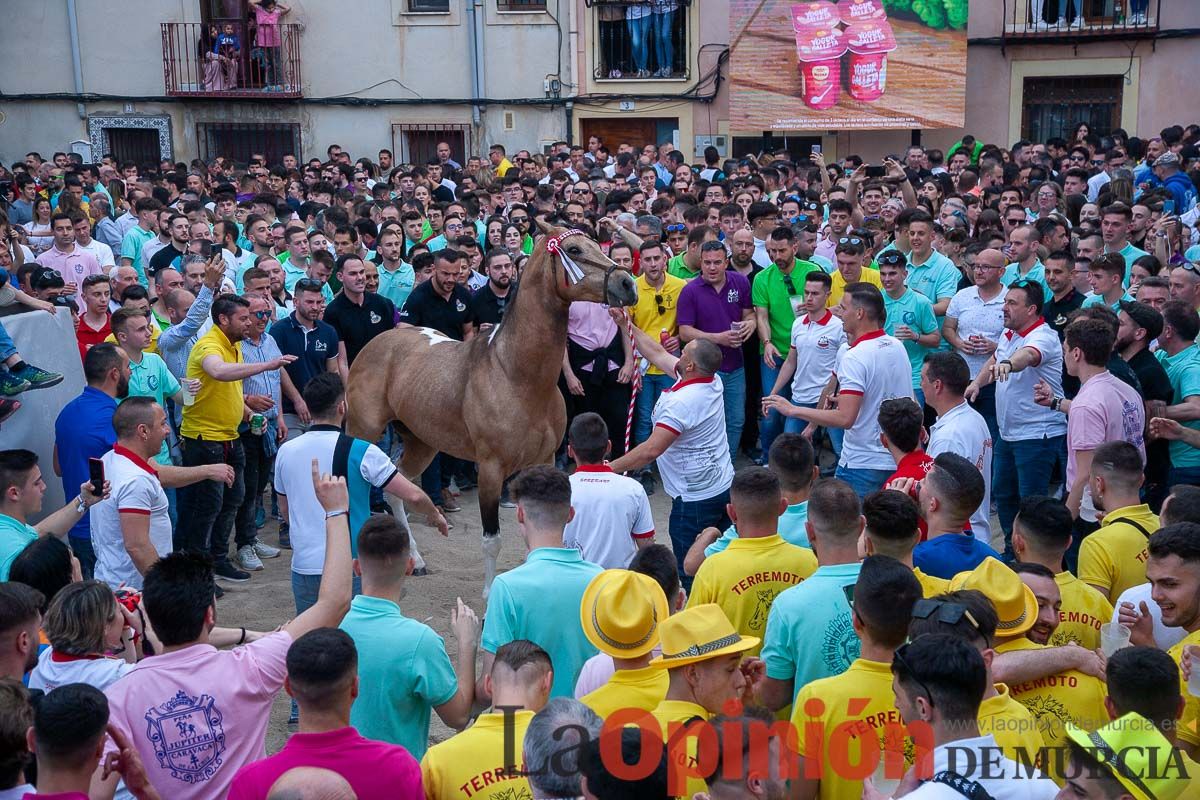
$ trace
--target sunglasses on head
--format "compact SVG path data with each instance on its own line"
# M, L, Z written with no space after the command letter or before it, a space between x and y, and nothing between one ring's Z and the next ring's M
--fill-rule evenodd
M321 282L311 278L306 277L297 281L295 285L297 289L321 292L324 285Z
M876 261L881 265L894 266L907 265L907 260L903 253L896 251L891 251L881 254L876 257Z
M681 223L676 223L664 226L664 231L668 233L682 232L687 230L686 225Z
M846 236L838 238L838 244L850 244L858 246L863 246L864 242L863 238L856 236Z

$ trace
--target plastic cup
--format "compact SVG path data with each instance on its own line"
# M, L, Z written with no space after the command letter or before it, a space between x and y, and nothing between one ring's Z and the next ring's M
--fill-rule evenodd
M186 382L181 382L181 389L183 397L183 402L184 406L190 406L194 404L196 399Z
M1101 625L1101 648L1106 657L1110 657L1119 650L1130 645L1131 630L1126 626L1109 622Z
M846 45L850 52L848 71L849 85L848 90L853 99L863 102L874 102L882 97L886 89L888 53L896 49L896 41L890 25L886 20L872 20L850 26L846 31Z
M841 85L841 57L846 52L845 37L840 29L830 26L804 28L796 31L798 64L801 76L801 98L806 105L815 110L827 110L836 106L840 99Z
M882 20L887 18L886 10L884 9L882 0L841 0L838 4L838 13L842 21L847 25L851 25L870 20Z

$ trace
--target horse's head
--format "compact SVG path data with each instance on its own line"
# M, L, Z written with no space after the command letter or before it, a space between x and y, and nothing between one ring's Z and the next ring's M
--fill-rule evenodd
M548 225L539 220L538 225L548 238L542 243L547 255L555 262L556 272L561 269L563 277L557 280L560 296L569 301L588 301L604 303L611 306L626 306L636 304L637 296L634 278L630 272L620 267L605 255L597 243L581 231Z

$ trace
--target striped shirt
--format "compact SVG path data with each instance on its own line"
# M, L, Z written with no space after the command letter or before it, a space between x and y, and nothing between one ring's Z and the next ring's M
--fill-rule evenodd
M279 370L269 370L243 379L243 391L245 395L259 394L269 396L274 404L271 409L262 412L265 417L273 419L278 415L282 400ZM282 354L275 340L264 332L257 344L248 337L241 342L243 361L247 363L264 363L279 358Z

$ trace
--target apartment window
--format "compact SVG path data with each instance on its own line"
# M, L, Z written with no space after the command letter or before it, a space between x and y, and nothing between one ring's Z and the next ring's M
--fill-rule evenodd
M624 0L590 0L594 29L594 78L602 79L685 79L689 77L690 0L677 0L677 10L663 14L652 13L646 3L632 4ZM627 13L639 15L636 19L627 19ZM635 40L641 44L634 48Z
M545 0L497 0L498 11L546 11L546 4Z
M1123 75L1105 76L1078 76L1028 77L1024 79L1022 135L1032 141L1044 141L1053 137L1069 138L1076 125L1081 122L1087 123L1091 131L1104 135L1119 126L1122 112Z
M161 157L158 131L153 129L121 128L108 128L106 132L108 140L108 150L118 162L131 161L138 164L157 164Z
M408 10L411 12L434 12L449 13L449 0L408 0Z
M465 165L469 143L470 126L444 123L416 124L409 124L393 124L392 129L392 150L398 163L421 165L436 157L436 150L438 142L447 142L450 146L452 160Z
M252 154L263 154L268 164L280 163L284 154L301 155L300 127L299 123L239 123L204 122L196 124L200 158L208 162L220 155L242 163L247 162Z

